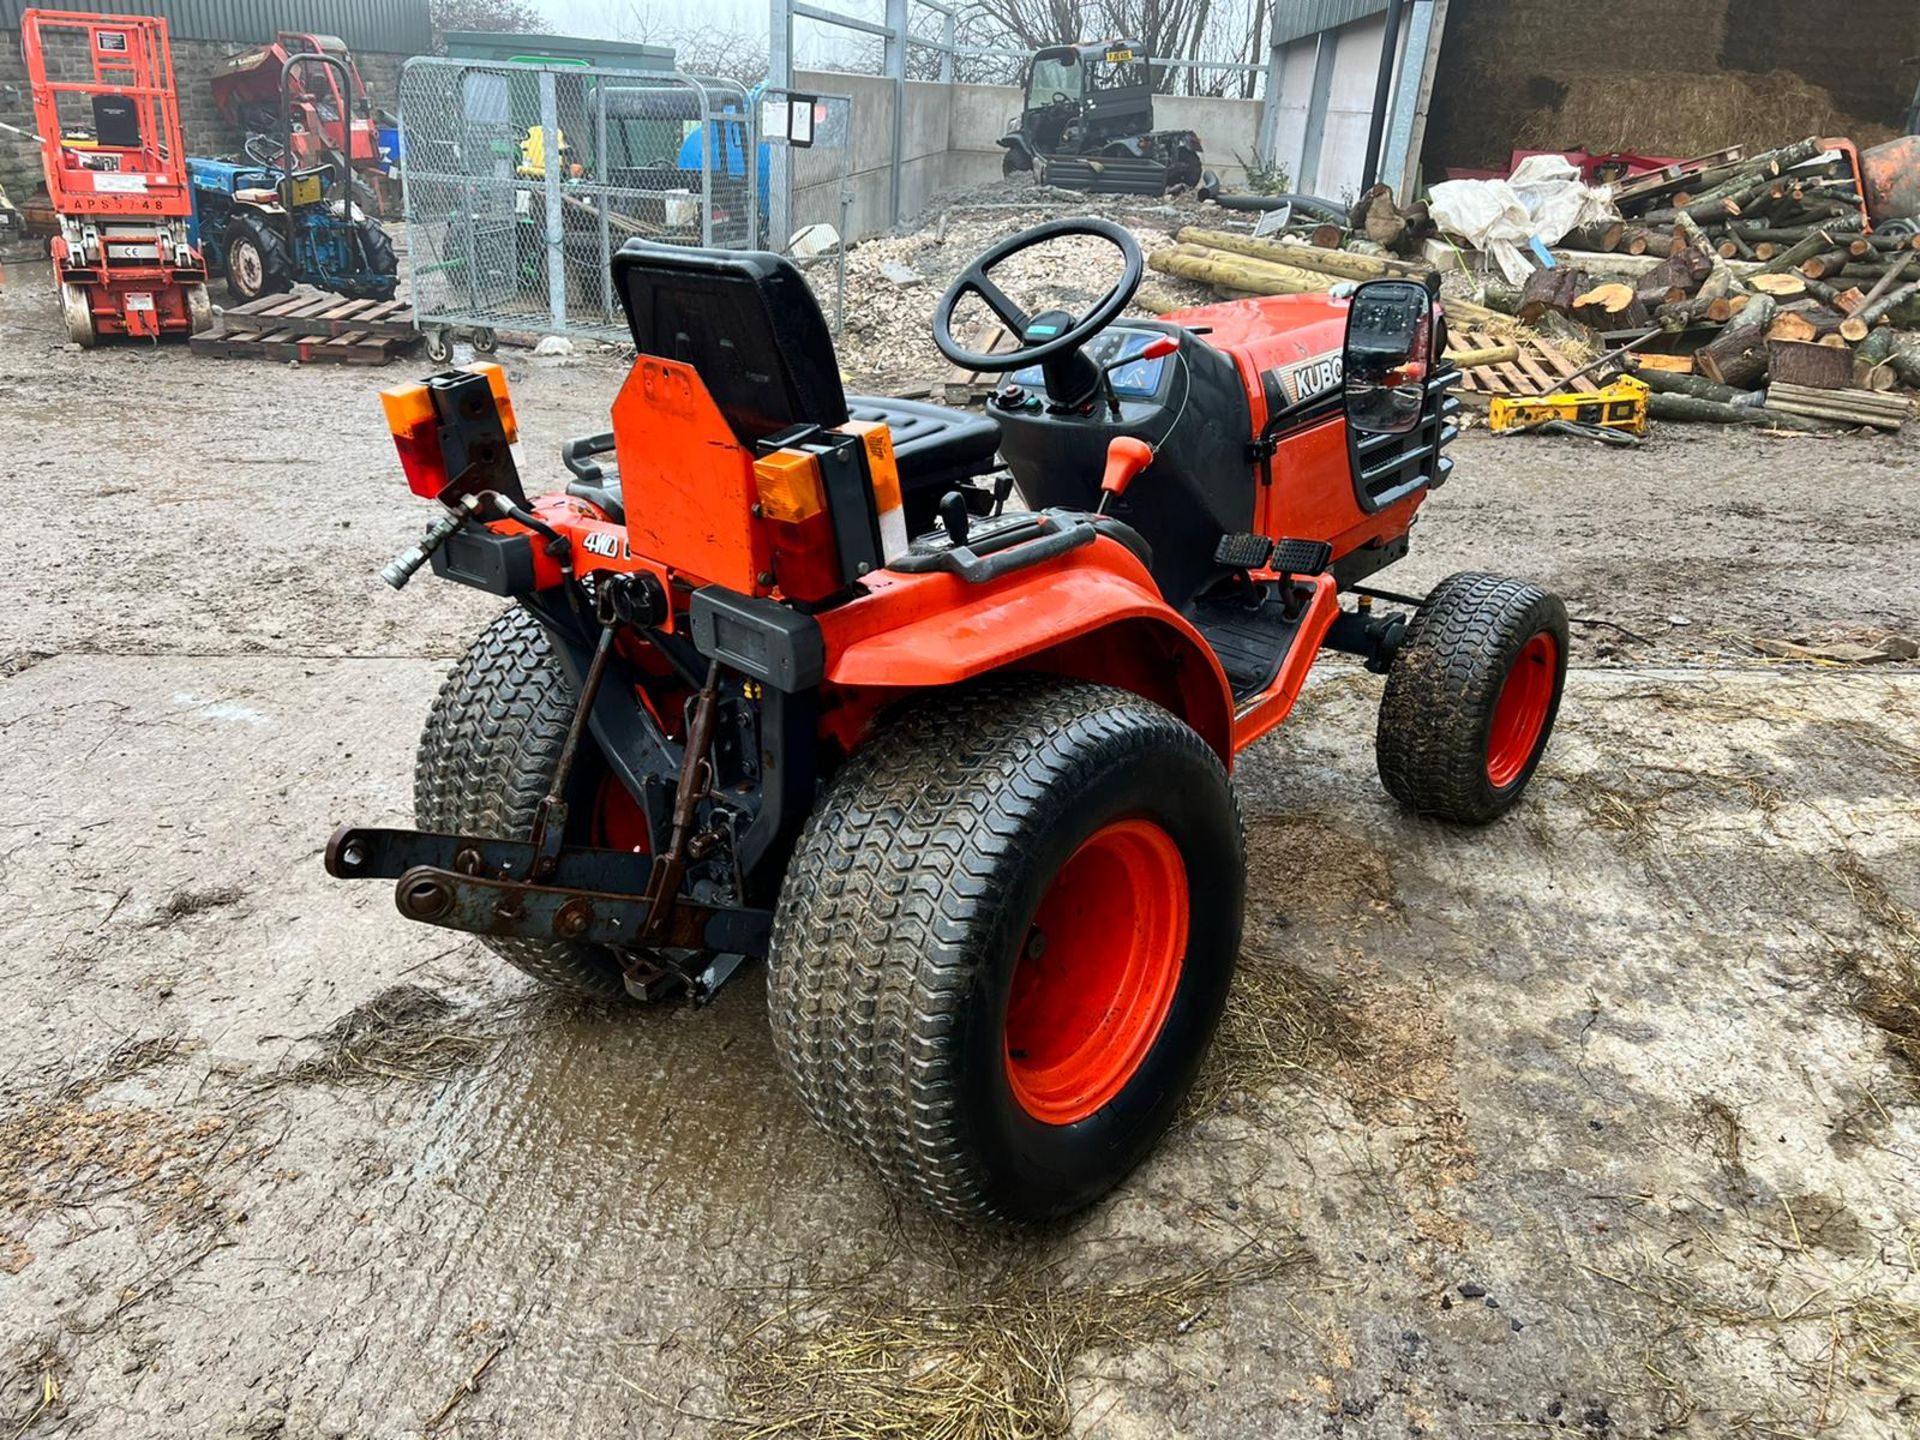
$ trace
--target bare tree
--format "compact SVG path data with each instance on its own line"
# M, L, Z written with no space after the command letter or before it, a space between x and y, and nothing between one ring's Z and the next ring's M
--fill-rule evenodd
M441 48L440 37L450 31L529 33L541 31L545 23L543 15L529 0L430 0L430 21L437 48Z
M1240 64L1260 64L1272 10L1269 0L1091 0L980 0L967 14L984 22L963 42L989 47L1007 46L1025 50L1109 38L1132 39L1155 58L1203 60ZM1180 88L1187 93L1223 95L1236 91L1252 99L1258 80L1252 72L1155 66L1153 74L1154 87L1166 94Z
M716 24L669 26L661 24L656 10L635 0L609 0L602 11L607 26L622 40L671 46L675 53L675 68L683 73L707 78L728 79L749 87L766 79L768 71L768 35L763 31L735 31Z

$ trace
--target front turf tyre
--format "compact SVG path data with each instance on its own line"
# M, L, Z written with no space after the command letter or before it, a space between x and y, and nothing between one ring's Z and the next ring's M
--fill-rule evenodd
M772 1031L781 1066L818 1125L862 1151L889 1186L953 1218L1036 1221L1074 1212L1110 1190L1145 1156L1176 1114L1207 1050L1226 997L1239 947L1245 886L1241 824L1222 764L1199 735L1166 710L1126 690L1024 674L908 701L839 771L815 807L787 871L771 938L769 996Z
M1378 722L1376 749L1379 772L1388 793L1417 812L1467 824L1486 824L1518 803L1548 743L1561 699L1567 666L1569 626L1561 599L1529 583L1470 571L1450 576L1434 589L1419 608L1389 670Z
M1030 152L1019 146L1009 146L1004 150L1002 172L1004 177L1012 177L1018 174L1032 173L1034 166L1033 158Z
M538 804L548 790L576 704L576 692L552 650L546 631L517 605L499 616L477 639L443 682L419 741L415 774L415 811L419 828L432 832L522 840L529 837ZM647 843L645 820L623 786L612 776L593 744L584 744L576 761L567 793L570 817L566 843L644 850ZM620 958L605 946L481 936L483 944L543 984L604 999L628 999Z

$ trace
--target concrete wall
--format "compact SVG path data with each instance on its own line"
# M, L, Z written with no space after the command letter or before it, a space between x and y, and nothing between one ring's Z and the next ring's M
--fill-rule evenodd
M901 220L912 221L941 191L990 185L1000 179L1003 151L996 142L1019 111L1023 96L1018 87L908 81L906 88L900 192ZM853 240L890 230L894 85L885 78L837 72L801 71L794 76L796 90L851 96L853 110L847 188L852 198L847 217L847 236ZM1259 102L1198 97L1156 97L1156 126L1194 130L1202 137L1208 165L1232 185L1245 180L1240 157L1253 154L1261 108ZM794 228L819 221L839 225L839 151L794 152Z
M192 155L236 154L244 137L220 117L212 101L210 80L213 69L226 57L251 47L243 43L175 39L171 45L184 139ZM29 137L33 129L31 98L18 30L0 31L0 121L28 132L27 136L0 129L0 182L17 204L43 182L39 145ZM393 108L402 56L361 52L354 57L375 107Z

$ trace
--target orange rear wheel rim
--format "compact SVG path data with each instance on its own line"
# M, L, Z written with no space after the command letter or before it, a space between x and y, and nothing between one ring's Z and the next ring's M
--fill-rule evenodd
M650 852L650 834L645 812L620 780L610 769L601 776L595 791L591 817L591 844L597 847L646 853Z
M1156 823L1135 819L1108 824L1081 845L1056 874L1038 906L1012 977L1005 1026L1005 1067L1014 1096L1027 1115L1046 1124L1067 1125L1088 1118L1114 1099L1138 1072L1163 1028L1179 984L1189 929L1189 895L1185 863L1172 837Z
M1497 789L1505 789L1520 776L1536 751L1552 699L1558 660L1557 642L1552 634L1542 631L1532 636L1522 648L1505 678L1495 708L1489 735L1486 764L1489 781Z

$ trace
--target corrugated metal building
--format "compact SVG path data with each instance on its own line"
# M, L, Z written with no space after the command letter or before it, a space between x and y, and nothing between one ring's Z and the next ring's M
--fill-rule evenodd
M432 37L428 0L109 0L92 8L66 4L41 4L42 9L96 8L105 13L165 16L174 39L260 43L281 30L334 35L343 39L351 50L406 55L428 52ZM35 7L26 0L0 0L0 28L17 35L22 12Z

